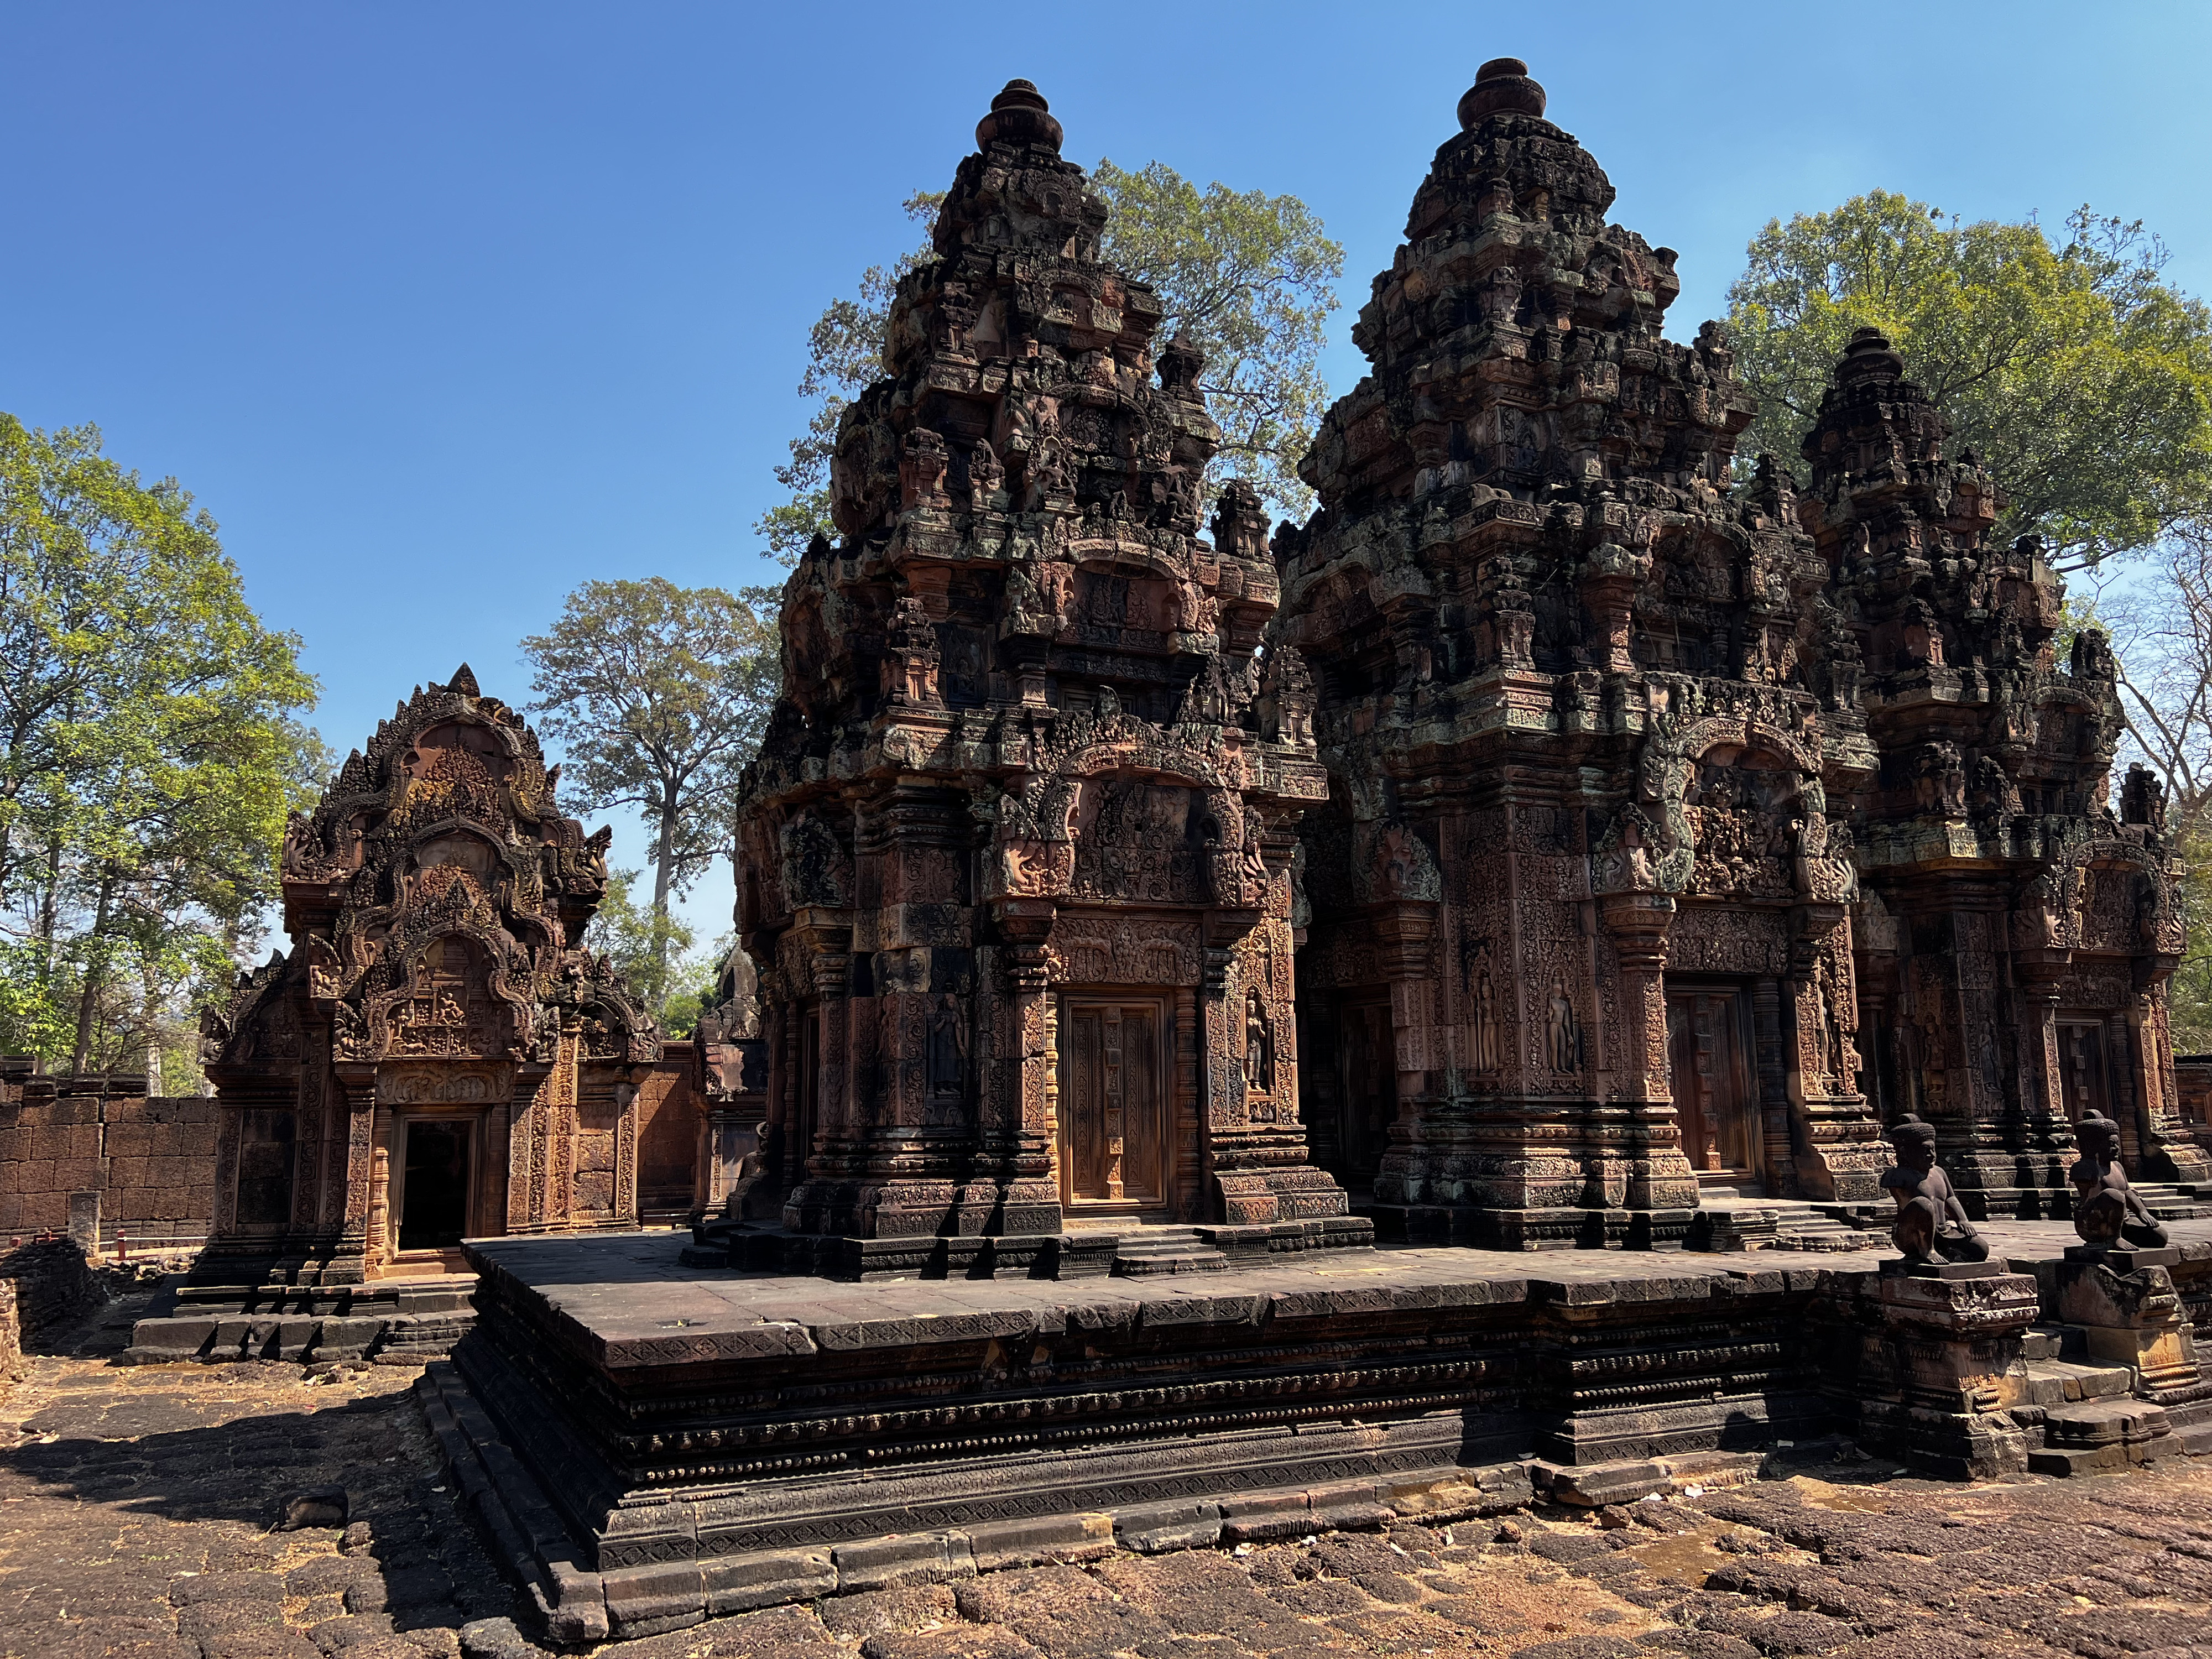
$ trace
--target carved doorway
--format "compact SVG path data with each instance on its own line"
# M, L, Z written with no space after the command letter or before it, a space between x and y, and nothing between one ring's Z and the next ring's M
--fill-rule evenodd
M447 1249L457 1246L471 1231L472 1157L475 1124L473 1119L447 1117L405 1119L403 1171L397 1206L399 1212L398 1249L402 1252Z
M2057 1024L2062 1101L2069 1120L2076 1123L2089 1111L2112 1116L2103 1022L2094 1018L2072 1019L2062 1018Z
M1340 1004L1337 1053L1339 1073L1338 1175L1346 1185L1370 1188L1389 1143L1389 1127L1396 1114L1395 1039L1390 1003L1386 994Z
M1060 1073L1058 1158L1062 1202L1071 1214L1149 1216L1166 1219L1173 1211L1169 1126L1170 1063L1170 1023L1165 999L1130 994L1067 993L1060 996L1057 1018Z
M1671 1083L1686 1157L1707 1185L1727 1185L1731 1176L1756 1188L1760 1180L1759 1104L1753 1053L1750 996L1741 988L1670 988L1667 997Z

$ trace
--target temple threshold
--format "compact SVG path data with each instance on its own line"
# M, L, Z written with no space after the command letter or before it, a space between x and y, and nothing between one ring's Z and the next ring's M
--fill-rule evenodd
M2114 1468L2212 1444L2212 1388L2198 1382L2189 1321L2212 1297L2212 1222L2179 1222L2166 1251L2084 1262L2072 1228L2052 1223L1990 1223L1990 1262L1913 1273L1874 1252L1516 1252L1413 1248L1336 1250L1218 1269L1054 1281L907 1278L870 1284L685 1265L682 1235L650 1233L476 1241L477 1324L422 1382L425 1407L471 1503L560 1643L645 1634L783 1600L962 1577L994 1565L1287 1536L1322 1528L1492 1513L1544 1494L1567 1503L1624 1502L1727 1462L1836 1434L1949 1478Z

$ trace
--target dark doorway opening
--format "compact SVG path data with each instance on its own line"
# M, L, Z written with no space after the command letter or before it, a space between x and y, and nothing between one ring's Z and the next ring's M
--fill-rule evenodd
M1336 1173L1349 1189L1369 1189L1389 1147L1390 1127L1396 1115L1396 1066L1392 1011L1387 994L1350 1000L1340 1005L1338 1041L1340 1118L1337 1128Z
M464 1122L415 1120L407 1124L403 1211L398 1241L401 1250L435 1249L459 1243L468 1229L470 1126Z

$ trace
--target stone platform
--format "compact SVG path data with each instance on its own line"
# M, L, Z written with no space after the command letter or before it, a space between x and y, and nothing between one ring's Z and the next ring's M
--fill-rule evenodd
M1567 1502L1613 1503L1667 1485L1666 1462L1863 1433L1941 1474L2017 1473L2037 1447L2077 1445L2083 1469L2196 1449L2197 1435L2168 1432L2212 1412L2173 1371L2083 1362L2118 1340L2046 1322L2080 1276L2064 1225L2005 1222L1987 1226L2002 1316L1972 1281L1911 1294L1903 1327L1875 1251L1498 1253L1457 1248L1346 1249L1198 1273L1060 1281L915 1279L860 1284L685 1265L682 1236L643 1233L477 1241L477 1324L422 1382L425 1408L472 1504L557 1641L647 1633L746 1607L1095 1551L1263 1539L1401 1516L1452 1516L1524 1502L1534 1484ZM2184 1222L2148 1304L2170 1325L2212 1309L2212 1224Z

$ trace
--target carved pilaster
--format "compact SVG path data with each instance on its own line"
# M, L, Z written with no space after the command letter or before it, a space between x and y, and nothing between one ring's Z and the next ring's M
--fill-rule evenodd
M1668 1078L1664 971L1667 961L1667 933L1677 907L1673 897L1658 892L1611 895L1601 901L1601 915L1613 942L1621 979L1618 1003L1621 1026L1615 1086L1628 1109L1626 1207L1641 1211L1688 1210L1698 1204L1697 1180L1683 1152Z

